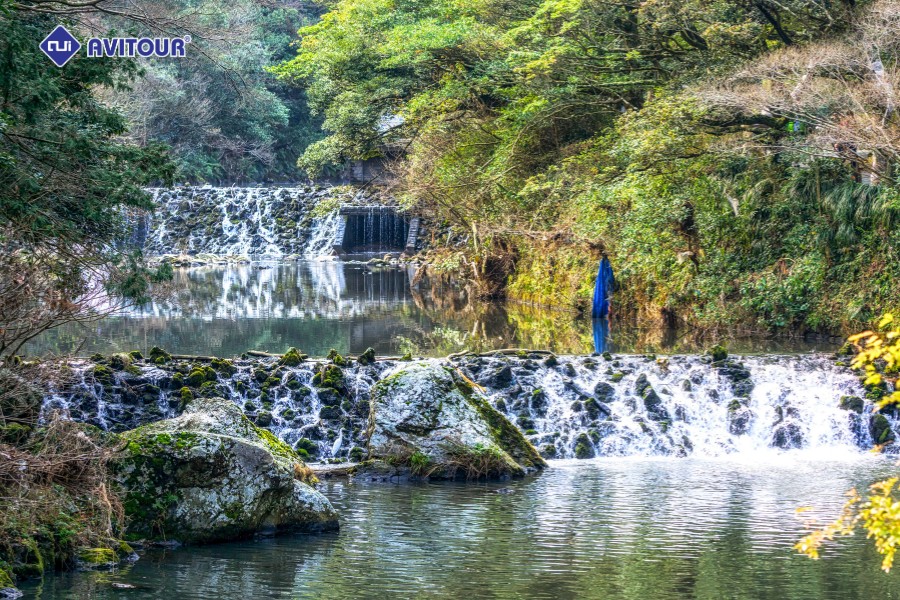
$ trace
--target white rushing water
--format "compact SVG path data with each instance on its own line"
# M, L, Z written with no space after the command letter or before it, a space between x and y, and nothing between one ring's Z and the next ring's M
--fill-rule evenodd
M618 356L609 361L599 357L563 359L553 367L537 363L530 369L514 365L507 376L505 364L490 364L470 373L478 381L485 384L496 406L523 429L533 431L531 438L536 447L553 446L560 457L681 455L716 457L728 455L758 455L768 452L793 449L833 454L856 453L874 445L869 424L874 406L866 401L861 415L839 407L841 397L865 395L855 375L822 356L790 356L747 357L716 367L699 356L675 356L656 359ZM510 375L512 381L504 387L499 387Z
M293 187L208 187L158 188L151 189L157 209L152 216L138 223L129 221L129 238L132 243L144 242L144 248L148 255L177 254L205 254L278 258L290 255L310 259L330 257L342 218L335 203L371 209L371 213L365 218L366 230L358 233L359 245L381 248L383 239L390 238L389 246L394 247L405 242L405 222L397 218L381 219L376 217L382 208L377 200L364 191L347 188L310 185ZM324 216L314 216L316 207L325 201L331 210Z
M745 357L711 365L708 357L672 356L657 360L638 356L592 357L560 357L549 360L537 356L464 358L453 362L466 376L483 386L492 404L518 426L543 454L550 458L688 456L709 458L730 457L751 460L787 453L801 453L822 458L861 456L876 443L873 434L892 439L900 424L894 415L876 416L855 375L822 355ZM340 435L339 456L352 456L353 448L364 448L371 386L405 363L380 362L370 367L355 366L344 368L345 393L323 390L311 385L316 366L310 363L276 369L258 361L237 362L237 373L216 380L214 393L231 399L249 415L291 444L314 446L320 456L330 457ZM65 411L70 417L110 429L123 429L176 414L182 382L173 380L171 371L143 365L139 376L118 370L111 385L95 379L87 365L75 369L79 379L47 399L45 408ZM859 397L859 412L839 407L844 397ZM886 434L878 425L879 418L891 428Z
M150 230L146 237L145 251L149 254L199 253L277 258L292 254L312 257L328 254L337 224L337 212L325 218L313 219L310 214L318 203L334 195L331 188L313 185L292 187L208 187L158 188L151 190L157 209L150 222Z

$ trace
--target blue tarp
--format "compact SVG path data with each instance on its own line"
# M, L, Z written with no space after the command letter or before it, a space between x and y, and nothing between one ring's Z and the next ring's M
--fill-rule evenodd
M599 267L594 292L592 310L592 318L604 318L609 315L610 301L615 283L613 272L609 259L605 256L601 260Z
M597 318L592 320L595 352L599 354L612 350L612 346L609 339L610 335L608 318Z

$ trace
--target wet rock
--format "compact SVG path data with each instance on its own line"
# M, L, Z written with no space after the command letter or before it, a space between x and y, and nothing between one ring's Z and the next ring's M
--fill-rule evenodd
M375 352L373 348L369 347L359 356L357 360L359 364L364 366L369 365L374 363L376 359Z
M488 400L451 369L431 364L414 364L399 371L376 384L372 392L372 409L370 414L368 455L377 460L415 473L422 466L420 473L432 478L522 476L529 470L542 468L546 465L540 455L516 427L490 405Z
M754 414L752 410L742 404L738 400L734 400L728 407L728 420L729 432L733 435L743 435L747 433L751 427Z
M271 412L263 410L258 413L255 419L256 424L262 427L267 427L272 424L273 417Z
M292 531L318 531L336 529L338 525L335 511L327 499L304 482L310 475L299 455L269 432L253 425L233 402L220 398L192 400L181 416L141 427L121 435L126 447L112 464L114 475L125 491L123 498L131 533L152 539L165 538L187 543L203 543L239 539L263 530Z
M863 413L864 403L862 398L855 396L843 395L839 401L839 408L859 414Z
M592 442L587 433L581 433L574 439L574 454L576 459L587 459L594 458L596 455Z
M720 345L716 345L707 350L707 354L712 360L714 362L724 361L728 357L728 353L724 347Z
M588 415L592 419L596 419L609 416L611 414L611 410L607 405L592 398L588 398L583 402L583 406Z
M601 381L594 386L594 396L598 401L608 403L615 401L616 392L614 387L608 383Z
M641 373L635 381L635 391L638 396L642 398L644 406L651 419L658 421L667 419L668 415L663 405L663 401L652 387L647 379L646 375Z
M487 373L482 373L478 381L482 386L494 389L502 389L512 384L513 378L512 370L509 365L504 365Z
M880 445L889 444L895 441L895 434L891 429L889 421L883 414L875 413L869 418L869 431L872 438L875 443Z
M801 448L804 443L804 439L802 429L799 424L791 420L785 420L775 427L773 432L772 443L773 446L781 449L790 449Z
M343 415L340 406L323 406L319 412L319 418L323 420L337 420L341 419Z

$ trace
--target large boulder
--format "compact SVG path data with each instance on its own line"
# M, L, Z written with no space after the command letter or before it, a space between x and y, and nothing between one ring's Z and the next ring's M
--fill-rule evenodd
M180 417L150 424L122 434L126 446L113 465L115 476L124 489L124 502L131 535L155 539L175 540L184 543L207 543L243 538L259 533L294 531L312 532L338 529L337 516L330 502L306 482L314 478L299 456L270 432L253 425L231 401L220 398L198 398L190 402Z
M378 382L373 388L368 430L369 442L369 458L414 476L441 479L522 476L529 472L547 466L539 453L507 418L491 406L486 398L455 369L434 364L413 364Z

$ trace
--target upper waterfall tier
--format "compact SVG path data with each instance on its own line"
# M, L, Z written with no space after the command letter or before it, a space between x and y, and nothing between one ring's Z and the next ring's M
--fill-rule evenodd
M144 249L148 255L191 253L277 257L292 255L313 258L330 252L337 224L335 213L316 219L312 210L321 202L339 198L340 203L365 204L372 201L362 191L310 185L309 186L272 188L208 187L160 188L151 190L157 207L151 219L151 227L145 238Z

